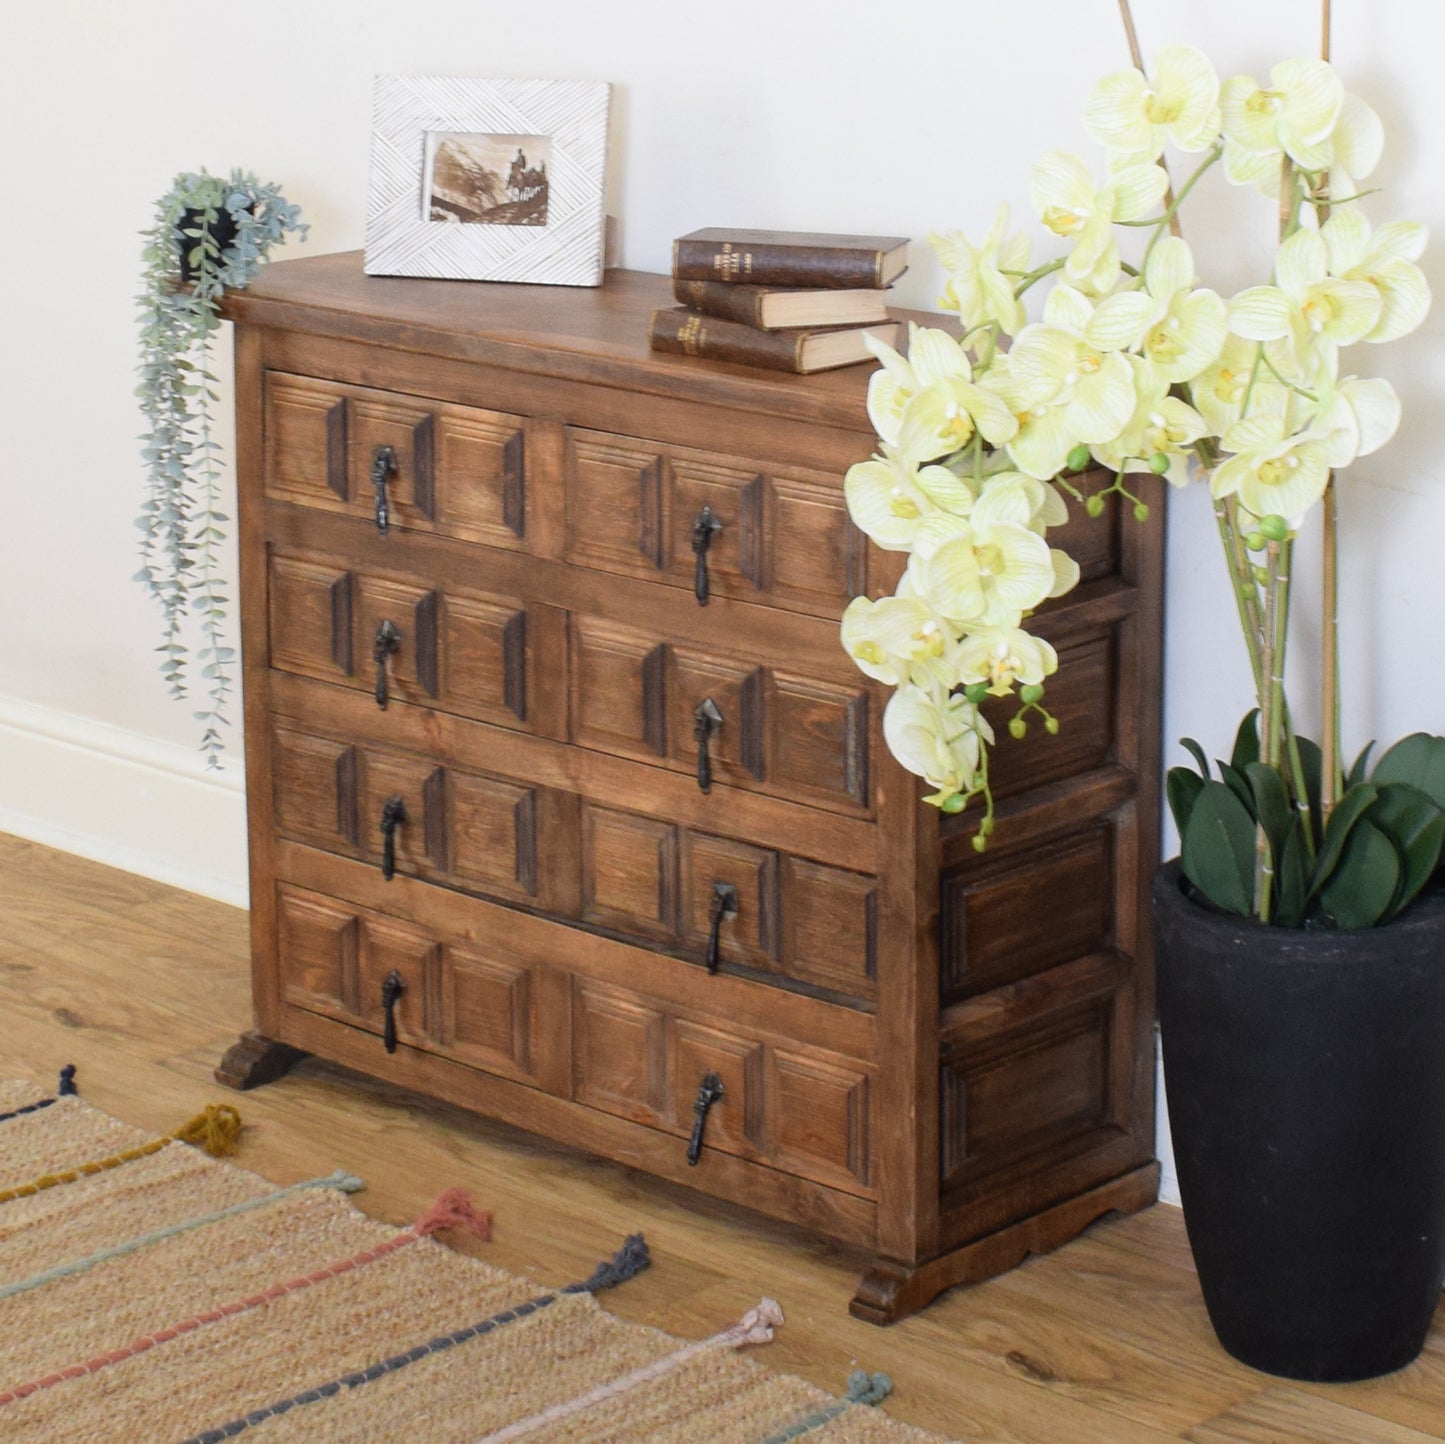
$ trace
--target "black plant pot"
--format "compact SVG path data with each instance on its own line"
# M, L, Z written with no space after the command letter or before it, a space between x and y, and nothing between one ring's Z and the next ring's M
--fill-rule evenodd
M180 279L183 284L191 284L196 278L196 272L190 261L191 252L199 241L183 233L197 230L200 226L204 212L200 209L186 208L182 213L180 228L183 234L179 242ZM222 253L235 242L237 230L236 218L224 208L217 210L216 220L211 223L211 234Z
M1445 892L1434 890L1388 927L1348 932L1275 929L1213 911L1187 898L1177 862L1162 867L1154 882L1156 960L1167 1101L1186 1225L1211 1323L1225 1350L1256 1369L1295 1379L1342 1382L1387 1374L1413 1361L1423 1347L1445 1276Z

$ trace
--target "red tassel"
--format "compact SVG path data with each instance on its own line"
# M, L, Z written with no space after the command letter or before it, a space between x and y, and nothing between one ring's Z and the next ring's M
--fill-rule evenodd
M451 1188L440 1194L430 1210L412 1226L417 1235L429 1235L447 1227L463 1227L483 1241L490 1241L492 1216L489 1212L474 1209L466 1192L459 1188Z

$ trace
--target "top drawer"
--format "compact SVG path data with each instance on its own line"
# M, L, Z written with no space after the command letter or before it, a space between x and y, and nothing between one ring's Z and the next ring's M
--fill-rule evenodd
M867 591L867 540L849 520L840 476L794 468L772 468L737 457L570 427L567 436L567 560L589 567L662 582L698 595L720 595L836 620L853 596Z
M518 416L270 371L265 380L265 491L270 498L373 520L380 528L439 533L517 551L529 551L524 422Z

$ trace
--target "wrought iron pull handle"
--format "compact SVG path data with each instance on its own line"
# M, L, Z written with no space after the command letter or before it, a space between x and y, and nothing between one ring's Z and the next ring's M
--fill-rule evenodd
M397 1047L396 1005L401 996L406 990L405 982L399 972L393 968L388 974L383 983L381 996L384 1013L384 1029L383 1038L385 1049L389 1054L395 1052Z
M712 783L711 739L721 727L725 719L711 697L705 699L694 711L694 738L698 749L697 762L697 784L703 793L709 793Z
M710 911L710 931L706 957L706 966L709 974L716 974L719 967L720 928L723 922L738 915L738 894L734 885L718 882L714 885Z
M404 799L398 794L387 799L383 806L380 822L380 829L383 837L382 876L389 881L395 876L395 835L398 827L408 819Z
M378 531L384 536L388 531L390 520L389 501L387 491L388 479L398 471L395 450L387 444L374 448L369 480L375 489L375 519Z
M706 605L709 599L710 587L707 563L707 554L715 534L723 529L723 524L709 505L704 505L692 527L691 543L695 556L695 568L694 589L698 605Z
M708 1112L714 1104L725 1096L721 1081L715 1073L709 1073L702 1079L694 1105L695 1120L687 1151L688 1166L697 1166L701 1154L704 1130Z
M386 618L377 630L374 642L374 658L376 666L376 678L374 695L378 708L385 709L389 704L387 658L399 649L403 635L390 620Z

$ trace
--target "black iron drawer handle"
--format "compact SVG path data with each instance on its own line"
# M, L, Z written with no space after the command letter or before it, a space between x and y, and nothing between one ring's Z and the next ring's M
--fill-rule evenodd
M383 837L382 876L389 881L394 877L396 860L395 851L395 837L398 826L408 821L404 799L398 794L385 800L380 820L380 829Z
M707 1115L712 1106L725 1096L721 1081L715 1073L709 1073L702 1079L694 1105L695 1121L687 1151L688 1166L696 1166L700 1158Z
M374 695L378 707L384 709L388 706L389 696L387 660L389 656L399 649L402 639L401 631L388 619L384 619L380 625L374 638L374 658L376 666L376 676Z
M389 478L396 474L398 469L396 455L392 447L387 444L374 448L369 480L375 489L375 519L378 531L384 536L388 531L390 522L390 513L387 486Z
M707 563L707 554L715 534L723 529L723 524L709 505L704 505L692 527L691 543L695 556L695 569L694 588L697 601L700 605L706 605L709 599L710 587Z
M706 966L709 974L716 974L719 967L720 928L723 922L738 915L738 896L736 887L730 884L718 882L714 884L710 911L710 930L706 958Z
M383 1038L385 1049L389 1054L395 1052L397 1047L396 1004L407 988L403 979L398 970L392 969L383 981L381 995L384 1014L384 1029Z
M698 749L697 766L697 784L702 792L709 793L712 783L712 762L710 752L711 739L723 725L723 716L712 698L708 696L694 711L694 738Z

